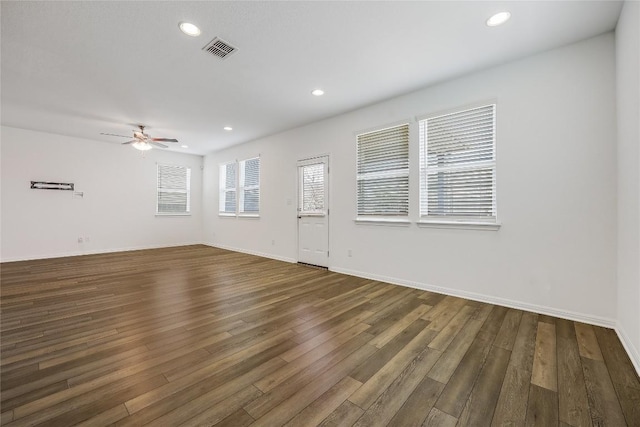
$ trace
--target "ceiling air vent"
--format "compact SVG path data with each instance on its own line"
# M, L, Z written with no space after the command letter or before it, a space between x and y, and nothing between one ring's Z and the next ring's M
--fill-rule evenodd
M237 51L237 49L221 39L216 37L202 49L219 58L224 59L228 56Z

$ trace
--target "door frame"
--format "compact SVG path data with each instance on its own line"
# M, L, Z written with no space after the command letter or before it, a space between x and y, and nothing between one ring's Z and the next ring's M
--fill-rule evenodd
M300 213L300 199L301 193L299 171L299 167L305 163L312 164L315 159L326 159L326 172L324 188L325 192L324 196L326 212L327 244L327 249L328 253L327 258L327 269L330 269L331 261L330 254L331 256L330 245L331 240L330 235L330 208L331 204L330 197L331 192L330 187L331 180L330 177L330 153L326 153L303 158L296 161L296 207L295 211L296 225L296 259L299 263L300 245L300 226L298 217Z

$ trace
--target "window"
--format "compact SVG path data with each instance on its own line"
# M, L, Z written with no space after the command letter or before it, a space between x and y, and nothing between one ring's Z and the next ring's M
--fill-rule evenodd
M357 216L363 218L408 216L409 196L409 124L402 125L363 134L357 135Z
M242 214L251 214L256 215L259 213L260 195L260 157L244 160L239 162L240 169L239 190L239 212Z
M191 169L183 166L157 164L157 214L174 215L183 215L190 214L190 175Z
M219 211L222 214L236 214L236 198L237 175L237 162L220 165L220 176L219 180L220 186Z
M419 122L420 134L420 162L421 172L420 205L421 217L428 221L496 222L495 159L495 105L493 104L428 118Z
M325 163L313 163L299 166L300 181L299 186L300 191L299 200L299 209L300 213L311 214L324 212L324 193L325 195L324 171Z
M220 165L219 188L220 192L219 199L219 214L233 216L237 215L252 216L257 216L259 213L260 197L260 158L256 157L250 159Z

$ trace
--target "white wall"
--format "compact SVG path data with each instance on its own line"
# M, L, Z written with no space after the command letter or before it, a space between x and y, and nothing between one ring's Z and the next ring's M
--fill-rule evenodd
M201 243L202 229L202 157L153 149L145 154L126 146L6 127L1 127L1 261L18 260L194 243ZM192 169L192 215L188 217L156 217L156 162L187 165ZM30 190L30 180L74 183L77 191L84 192L84 198L74 198L71 191ZM78 244L79 236L91 238L89 242Z
M616 316L616 147L614 37L611 33L461 78L293 130L214 153L205 157L204 188L204 238L209 244L290 260L297 260L296 183L296 160L329 152L331 172L330 269L448 292L613 326ZM498 148L497 173L498 215L503 227L498 231L483 231L381 226L355 224L355 136L356 132L487 99L498 100ZM262 157L261 219L220 218L217 213L219 163L253 156L259 153ZM417 125L413 120L411 140L412 148L412 219L417 219L418 184ZM354 256L346 256L349 248Z
M636 369L640 372L640 172L640 31L640 4L636 1L626 1L623 7L616 31L617 106L618 130L618 242L617 250L618 258L617 270L618 280L618 329L622 339L636 365Z

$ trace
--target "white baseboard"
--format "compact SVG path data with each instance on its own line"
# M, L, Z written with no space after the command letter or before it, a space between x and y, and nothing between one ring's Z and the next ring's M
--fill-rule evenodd
M566 319L614 329L616 326L616 321L612 319L581 313L528 303L497 297L490 296L461 290L430 285L422 283L373 274L347 269L330 267L329 270L340 273L393 284L454 296L471 300L513 308Z
M297 260L293 258L280 256L262 252L249 250L241 248L233 247L225 245L221 245L216 243L204 243L205 245L213 247L247 254L282 261L296 264Z
M618 324L615 329L616 332L631 361L635 368L638 375L640 376L640 351L635 346L620 324Z
M151 245L140 246L120 248L115 248L79 251L70 251L37 255L16 257L2 258L0 262L11 262L44 259L67 257L87 255L104 254L109 253L153 249L158 249L172 247L196 245L205 244L198 240L197 242L187 242L171 244Z

